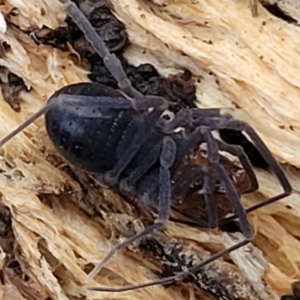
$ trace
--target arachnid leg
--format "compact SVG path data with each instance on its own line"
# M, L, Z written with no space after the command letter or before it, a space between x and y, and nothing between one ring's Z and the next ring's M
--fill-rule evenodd
M154 224L146 228L142 231L127 239L112 249L108 253L104 258L91 272L88 276L87 281L92 280L95 276L103 267L112 256L118 251L125 248L130 244L163 227L168 219L170 214L171 196L171 183L170 172L169 170L174 161L176 153L176 145L174 141L169 137L164 137L163 142L160 158L159 179L158 211L158 216ZM97 288L97 290L104 290L107 288L103 287L104 288Z
M156 285L161 284L165 284L170 283L174 281L180 281L191 273L196 272L204 266L245 245L250 242L253 238L253 233L245 211L240 201L239 196L232 183L226 171L222 165L219 161L218 145L208 128L201 128L199 134L203 135L208 147L208 158L212 168L216 171L225 189L232 204L234 211L239 218L242 232L246 238L236 244L213 255L209 258L194 266L186 270L175 275L156 280L146 283L138 285L124 287L114 288L91 288L89 290L98 291L121 292Z
M207 143L208 151L208 159L212 168L216 171L216 173L219 177L229 199L230 199L234 212L239 219L240 220L241 230L245 237L247 241L251 241L253 237L253 233L246 213L241 203L240 198L224 167L219 160L219 152L218 143L217 143L209 129L208 129L203 132L205 139Z
M154 109L159 110L162 112L168 108L168 104L167 100L159 96L156 96L147 95L140 97L136 97L132 99L132 107L137 111L145 111L150 108L156 108Z
M249 189L243 193L251 193L257 190L259 186L258 185L257 177L256 176L249 160L244 151L242 147L234 145L230 145L220 141L216 141L218 142L219 150L228 152L232 155L237 157L245 170L247 175L250 180L251 185Z
M225 120L224 124L220 123L220 129L224 128L236 130L240 131L244 131L249 136L256 147L262 156L266 161L269 165L270 170L275 174L284 190L283 192L275 196L265 200L258 204L246 209L247 214L248 213L264 206L268 205L281 199L286 197L292 193L292 188L284 172L278 163L264 143L254 130L247 124L241 121L232 119L230 120Z
M162 143L158 143L158 144L154 146L147 156L144 156L142 160L136 169L132 170L129 176L125 178L120 182L120 186L123 191L125 191L129 192L134 186L146 173L156 162L160 155L162 146Z
M103 41L89 21L80 9L74 3L69 0L61 0L59 1L66 5L66 9L68 16L70 16L74 22L83 33L85 37L100 57L102 58L105 65L117 81L120 88L122 90L129 96L133 98L141 96L141 95L138 91L134 89L123 68L121 63L115 55L110 52L108 48Z
M51 106L49 105L43 107L29 118L19 126L15 129L12 131L6 136L0 140L0 148L15 136L20 132L27 127L37 119L47 112L51 109Z
M48 103L50 105L63 105L73 107L80 107L81 110L85 108L87 110L89 106L113 109L127 109L132 108L139 112L147 111L150 108L163 112L168 106L167 100L158 96L151 96L139 97L132 99L122 92L98 83L86 82L81 83L77 83L66 86L57 91L49 98ZM88 101L89 105L85 105Z
M102 179L104 183L109 186L113 186L117 182L119 177L121 173L128 165L143 145L147 140L151 133L149 129L153 123L157 122L160 117L162 112L159 110L153 110L145 119L141 119L140 123L136 126L138 129L134 135L131 141L128 141L129 145L123 149L125 149L122 155L117 161L114 166L113 169L104 174Z
M187 137L183 137L183 138L179 143L177 151L176 159L171 169L171 172L174 173L186 155L192 150L197 148L204 142L203 137L200 133L199 135L199 131L200 130L196 129Z
M215 190L215 180L207 166L200 166L190 172L185 178L173 187L172 194L172 199L178 198L190 189L190 185L199 179L203 178L203 183L202 188L197 192L202 195L203 194L207 209L207 222L205 227L212 228L216 228L218 224L218 220L217 207L216 199L214 194ZM199 220L199 224L202 224L203 220Z
M262 207L270 204L286 197L292 193L292 188L284 172L281 167L262 140L254 130L245 122L233 119L230 115L222 115L218 118L211 118L213 119L206 118L194 120L194 126L202 126L200 125L208 126L211 130L224 129L228 129L235 130L241 132L245 132L250 138L252 142L256 147L259 152L268 164L270 169L275 175L280 183L284 191L281 193L263 201L245 210L248 213ZM236 214L235 216L228 218L228 220L232 220L237 217Z
M207 215L208 222L207 224L208 228L216 228L218 224L218 223L217 202L214 194L215 188L215 181L214 177L210 174L209 169L204 166L203 171L204 171L203 186L200 192L198 193L202 193L204 196L205 201L207 209L207 211L208 217Z
M146 108L155 106L161 109L166 109L168 105L167 101L163 98L158 96L144 96L133 87L124 70L122 65L120 61L115 54L111 53L110 51L89 21L85 16L81 10L74 3L69 0L59 0L67 6L66 10L68 14L73 20L83 33L85 37L97 53L103 60L104 64L116 80L120 89L133 101L133 107L138 110L142 110Z

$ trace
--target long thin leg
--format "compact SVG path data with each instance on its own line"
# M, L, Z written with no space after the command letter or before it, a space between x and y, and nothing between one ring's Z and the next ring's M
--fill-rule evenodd
M119 88L132 100L134 108L138 110L142 110L156 103L160 103L156 105L156 106L163 110L167 108L168 104L166 100L162 97L156 96L144 96L138 91L133 87L129 79L126 74L120 61L115 54L111 53L110 51L96 31L85 16L78 7L74 3L69 0L59 0L66 5L67 13L73 20L83 33L88 42L90 43L99 56L103 59L103 63L114 77L118 83Z
M194 182L204 177L204 171L202 166L199 166L193 170L188 174L173 187L172 192L172 199L176 199L183 195L190 189L190 185Z
M221 110L220 108L189 108L188 110L192 112L193 119L214 118L220 118Z
M203 141L203 137L200 133L198 128L196 128L192 133L187 136L184 134L181 136L182 140L177 141L177 151L175 160L171 168L171 175L173 176L180 165L185 156L192 150L200 146ZM148 198L151 199L153 198L157 190L157 184L152 184L150 190L145 194L139 200L140 203L144 203ZM189 180L195 180L195 177L190 177L191 179ZM196 178L199 175L195 174ZM174 198L172 195L172 199Z
M49 111L50 107L51 109L50 105L46 105L43 107L37 112L28 119L15 129L12 131L6 136L0 140L0 148L10 140L16 135L20 132L27 127L37 119Z
M75 4L69 0L60 0L61 3L66 4L66 9L68 16L70 16L83 33L87 40L102 59L105 65L113 76L117 80L119 88L123 91L129 96L133 98L143 96L138 91L134 89L123 68L121 63L117 57L112 53L110 51L95 30L86 17Z
M109 186L113 186L117 181L122 171L126 168L133 158L138 152L142 146L146 141L151 132L152 125L158 120L162 112L158 110L153 110L146 119L141 119L140 125L138 129L127 148L125 150L122 156L117 161L113 169L104 174L102 178L103 182Z
M234 212L239 216L242 231L245 237L245 239L232 246L217 253L213 255L209 258L194 266L188 269L173 276L166 277L161 279L138 285L122 287L108 288L101 287L89 288L90 290L97 291L120 292L137 289L150 286L161 284L165 284L170 283L174 281L180 281L191 273L196 272L204 266L245 245L250 242L253 238L253 233L245 211L241 204L239 196L232 183L226 171L219 161L218 146L212 135L210 131L206 130L203 130L203 134L208 146L208 158L210 162L211 166L216 172L219 176L221 181L222 182L232 204Z
M184 158L191 150L195 149L195 147L199 147L203 142L203 138L198 129L195 129L188 137L179 142L179 146L177 150L176 160L175 160L174 164L171 169L172 174L174 173L181 163Z
M50 96L49 102L37 112L15 129L6 136L0 140L0 148L5 144L17 134L27 127L37 119L48 112L53 106L61 104L70 104L70 110L75 109L79 106L83 117L86 113L89 117L91 114L91 107L100 106L107 106L107 104L110 108L121 109L127 109L131 108L131 103L123 98L118 98L114 99L110 97L99 97L78 95L64 94L54 94L51 98ZM89 102L89 106L85 105L88 100ZM94 117L97 112L96 110Z
M207 225L210 228L216 228L218 224L217 202L214 192L215 192L215 181L214 177L210 174L208 168L204 166L203 171L204 169L203 187L201 191L198 192L202 194L203 193L206 204L208 216L207 217L208 222Z
M178 127L192 128L192 129L196 127L192 125L195 120L200 120L209 118L210 119L215 119L216 117L217 121L220 117L221 110L217 108L189 108L187 109L183 108L175 115L174 119L170 122L165 122L162 126L162 131L165 133L169 133L171 132Z
M214 138L209 130L205 130L203 134L207 142L208 152L208 159L212 167L216 172L220 179L232 204L234 213L237 215L240 221L241 229L248 242L253 238L253 234L246 212L243 207L241 203L240 198L236 190L225 169L219 160L219 155L218 151L219 151L218 145Z
M168 102L165 98L158 96L146 95L144 95L140 97L136 97L133 99L132 107L137 111L145 111L150 108L155 108L163 112L165 110L168 108Z
M199 194L203 195L206 204L207 210L207 225L204 227L212 228L216 228L218 223L217 206L216 199L214 194L215 190L215 182L214 178L210 173L206 166L200 166L195 169L191 171L188 175L175 186L172 191L172 199L178 198L189 190L192 183L202 178L203 178L203 184L201 190L198 191ZM203 221L199 220L199 225Z
M292 188L283 170L270 151L258 135L247 123L237 120L233 119L230 115L219 116L219 119L215 118L211 119L207 118L199 118L195 120L193 125L196 127L202 125L209 126L211 130L218 129L228 129L235 130L241 132L245 132L251 139L251 140L257 149L268 164L270 169L276 176L283 189L283 192L275 196L265 200L245 210L248 213L265 206L282 199L288 196L292 193ZM237 217L235 215L227 219L232 220Z
M107 108L116 109L128 109L132 108L132 104L127 99L119 97L119 98L115 97L115 98L107 96L82 95L63 94L63 93L51 97L49 100L49 103L53 103L55 101L57 106L61 104L64 105L74 106L74 110L78 106L80 109L80 113L85 108L91 116L91 107ZM85 116L84 112L83 113Z
M247 214L248 213L277 201L288 196L292 193L292 188L284 172L278 163L264 143L253 129L247 124L243 122L231 119L233 120L227 120L223 125L221 122L220 127L222 128L226 128L235 130L244 131L248 134L252 141L254 143L258 150L269 165L270 168L274 173L278 179L283 188L283 192L275 196L265 200L251 207L246 209ZM231 219L235 218L233 216Z
M155 164L158 159L161 152L162 147L161 143L156 144L146 157L145 155L142 160L139 164L137 168L131 171L129 176L126 178L122 179L120 185L123 191L130 191L132 186L133 187L136 183L137 181L141 179L144 174Z
M85 83L78 83L66 86L52 94L46 105L2 139L0 142L0 148L17 134L27 127L37 119L48 112L52 107L61 105L68 106L69 111L80 109L81 116L94 117L94 119L98 115L102 117L101 108L107 107L111 109L128 109L133 108L138 111L144 111L150 108L153 108L162 113L167 106L167 102L163 97L148 96L140 98L136 101L127 97L119 96L115 92L114 96L98 96L93 94L95 89L99 89L102 85L87 82ZM79 94L83 90L86 94ZM88 90L92 90L89 96ZM85 104L89 102L89 106Z
M176 145L174 141L169 137L165 137L163 140L163 144L160 159L159 182L158 212L158 216L154 224L146 228L142 231L127 239L109 251L102 261L88 274L87 281L91 280L96 276L111 257L119 250L123 249L137 240L162 228L168 219L170 214L171 196L171 183L169 167L173 164L175 158L176 152Z
M146 96L142 98L138 98L138 102L137 103L132 99L121 97L102 96L88 95L80 95L64 94L62 93L49 99L50 103L56 101L62 104L68 104L76 106L80 105L82 107L87 107L87 110L90 105L96 105L113 109L124 109L133 108L137 111L144 111L152 107L163 111L167 105L164 98L154 96L152 97ZM89 105L86 104L88 100Z
M257 190L259 188L257 178L254 172L250 162L244 151L242 147L234 145L230 145L220 141L218 141L219 148L221 151L225 151L238 158L240 161L250 181L251 184L250 189L243 193L251 193Z

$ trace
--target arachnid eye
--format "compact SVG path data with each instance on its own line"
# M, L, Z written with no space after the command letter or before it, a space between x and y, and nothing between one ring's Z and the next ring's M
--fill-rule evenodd
M175 115L174 114L174 113L168 110L167 110L163 112L162 117L163 119L167 121L171 121L173 120Z

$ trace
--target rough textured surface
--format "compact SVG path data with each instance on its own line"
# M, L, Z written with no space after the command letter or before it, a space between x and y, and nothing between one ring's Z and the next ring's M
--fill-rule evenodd
M0 208L1 260L2 268L0 298L5 299L140 299L145 296L154 299L205 299L197 285L225 299L278 299L280 295L290 292L290 282L299 278L300 242L300 226L299 171L300 160L298 152L300 141L299 81L300 53L299 5L297 1L277 1L277 11L259 5L259 18L252 18L247 0L163 1L112 0L112 4L116 15L125 26L131 45L126 48L125 57L134 65L147 62L155 66L161 75L166 76L187 69L193 74L197 90L197 105L204 107L225 107L255 128L284 167L295 190L294 194L285 200L250 214L257 235L253 246L232 253L231 259L236 265L221 261L205 269L204 273L188 279L189 283L172 285L166 289L160 286L121 294L89 293L84 287L86 272L91 269L90 263L97 263L112 245L127 234L144 226L137 210L109 191L104 191L84 174L67 166L57 155L45 134L42 118L8 143L1 152L0 165L0 182L1 204L9 208L11 217L5 208ZM18 1L1 1L0 10L5 15L15 8L7 19L11 25L5 34L0 33L0 39L6 50L0 57L0 65L22 79L30 92L22 91L19 96L21 112L14 111L4 99L0 99L0 137L4 136L41 107L53 92L66 84L88 80L88 67L78 66L70 58L76 56L74 49L63 51L48 45L37 45L27 33L44 25L51 29L57 28L65 18L62 6L55 0ZM198 228L169 221L164 231L155 235L155 241L145 241L140 247L134 245L114 258L92 284L111 285L139 283L156 278L162 273L169 274L225 246L232 244L239 235L199 230ZM273 176L265 171L257 170L261 191L243 198L246 207L278 192L280 188ZM178 251L169 257L173 245L178 245ZM176 264L169 263L172 256L176 258ZM207 299L215 299L206 295Z

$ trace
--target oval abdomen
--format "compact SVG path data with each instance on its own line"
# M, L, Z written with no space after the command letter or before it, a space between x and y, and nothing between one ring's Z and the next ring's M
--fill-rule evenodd
M135 133L130 129L133 121L138 121L139 116L132 108L124 109L117 109L111 108L106 105L101 104L101 100L116 98L120 98L124 99L117 91L97 84L87 83L81 83L64 88L53 95L49 100L51 108L45 116L47 132L52 142L62 156L72 164L77 166L89 172L105 173L113 167L117 159L117 146L125 132L132 131L132 135ZM67 95L69 101L64 101ZM98 97L96 102L94 96ZM103 99L99 100L103 95Z

